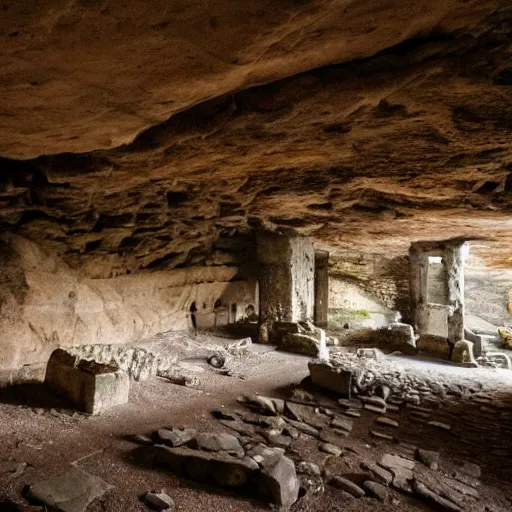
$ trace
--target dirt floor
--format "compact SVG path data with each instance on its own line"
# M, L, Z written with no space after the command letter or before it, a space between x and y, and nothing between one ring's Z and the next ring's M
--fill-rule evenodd
M150 433L164 426L188 427L211 432L228 431L211 413L214 408L241 409L236 400L241 394L256 394L285 398L308 374L307 357L278 352L272 347L255 345L248 354L230 361L231 376L222 375L203 365L204 371L198 370L199 390L177 385L158 377L142 382L132 382L129 402L97 417L88 416L66 409L66 404L47 392L42 385L25 385L0 391L0 511L16 510L15 504L26 503L23 497L26 487L38 481L64 472L71 463L103 479L115 487L87 509L91 512L135 512L148 510L140 499L146 492L164 490L175 499L177 511L269 511L268 504L184 480L153 466L150 449L136 445L130 436ZM504 370L458 368L426 361L394 358L389 367L399 366L411 375L427 376L463 391L452 393L433 413L432 419L454 426L449 432L414 418L405 406L395 414L400 426L392 431L394 441L377 439L370 434L377 414L363 410L343 444L343 456L335 458L319 451L317 439L303 434L292 442L293 449L301 458L315 463L332 473L343 475L357 482L364 472L361 468L388 453L407 455L410 445L441 452L441 471L451 471L464 460L479 464L483 468L479 496L467 510L493 512L512 511L512 491L509 486L512 479L512 372ZM430 506L415 497L391 488L385 504L368 497L354 499L336 488L326 485L323 492L307 494L293 506L292 511L413 511L432 510Z

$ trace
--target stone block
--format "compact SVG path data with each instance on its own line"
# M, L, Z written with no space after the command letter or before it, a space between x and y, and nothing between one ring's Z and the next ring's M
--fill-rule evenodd
M116 405L127 403L129 398L129 376L117 367L80 359L61 349L57 349L52 355L46 370L45 384L56 392L68 398L78 410L90 414L98 414Z
M29 490L27 496L29 500L45 504L52 510L59 512L84 512L92 501L100 497L113 487L105 482L101 479L82 470L76 467L74 467L67 472L61 475L34 484Z
M310 361L308 365L312 382L316 386L336 392L348 398L351 398L352 378L352 373L348 371L333 367L331 364L318 361Z
M454 346L451 359L453 362L460 363L472 364L477 366L473 351L473 343L464 339L463 341L458 341Z

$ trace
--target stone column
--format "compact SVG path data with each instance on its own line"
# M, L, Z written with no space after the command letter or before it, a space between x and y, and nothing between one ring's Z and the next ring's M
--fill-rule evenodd
M453 346L456 342L464 340L464 266L461 253L462 243L454 246L447 246L443 252L443 257L447 274L448 298L448 305L450 309L448 320L448 340Z
M280 234L272 232L260 232L257 237L257 251L259 270L259 277L260 321L271 329L273 322L296 322L313 318L314 300L314 274L315 256L312 243L308 237L292 234Z
M328 267L329 255L329 251L315 251L315 282L314 280L315 291L314 320L317 327L327 327L328 321L328 311L329 289Z

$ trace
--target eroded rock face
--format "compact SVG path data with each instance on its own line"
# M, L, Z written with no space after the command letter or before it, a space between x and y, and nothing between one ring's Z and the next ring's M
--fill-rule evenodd
M411 239L492 236L503 243L510 235L509 221L511 172L510 2L423 2L417 10L398 0L376 7L370 0L352 5L326 5L321 1L221 6L214 12L199 11L193 6L150 5L123 7L113 0L93 4L40 4L29 13L14 4L8 7L2 96L3 108L0 155L21 158L50 155L27 161L3 160L1 226L43 243L92 277L105 277L131 271L199 264L225 264L237 259L230 236L245 247L253 229L260 226L294 228L314 235L324 245L392 255L405 254ZM481 250L495 266L507 264L508 252L495 251ZM270 85L244 90L239 89L270 81ZM346 65L319 67L351 60Z

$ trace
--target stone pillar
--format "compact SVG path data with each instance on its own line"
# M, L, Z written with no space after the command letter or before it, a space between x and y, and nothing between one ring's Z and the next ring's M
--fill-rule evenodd
M315 323L318 327L327 327L328 321L328 311L329 289L328 267L329 255L329 251L315 251L315 279L314 283L315 289L314 319Z
M285 235L272 232L260 232L257 237L257 252L259 268L259 276L260 322L271 328L274 321L287 322L297 322L313 318L314 300L314 274L315 256L312 243L308 237L294 234L290 235Z
M448 297L448 305L450 309L448 320L448 340L453 346L456 342L464 340L464 265L462 259L461 252L462 244L457 244L459 245L446 247L443 253L447 275Z

